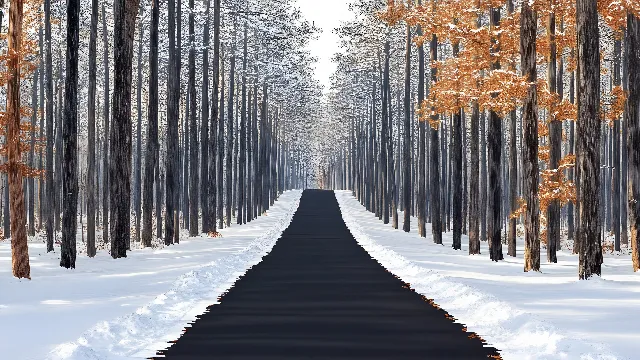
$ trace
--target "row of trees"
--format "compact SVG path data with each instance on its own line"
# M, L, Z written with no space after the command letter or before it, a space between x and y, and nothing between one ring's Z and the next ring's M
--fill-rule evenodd
M2 168L9 173L4 199L5 237L12 237L14 276L29 279L27 236L43 230L46 235L47 251L54 251L58 230L61 236L61 267L76 268L77 237L86 242L87 256L93 257L101 247L108 247L113 258L125 257L133 241L146 248L161 238L165 245L179 243L179 228L187 228L191 237L204 233L217 237L217 231L234 221L241 225L264 213L283 190L304 187L310 172L310 136L322 88L311 76L312 59L304 48L317 30L304 20L292 1L286 0L265 4L259 1L189 0L188 5L179 0L157 1L117 0L112 4L90 0L29 2L30 13L21 11L22 0L10 0L9 32L18 42L9 40L5 60L9 70L5 136L8 160ZM31 107L20 106L20 96L32 98ZM102 66L98 66L98 53L102 53ZM22 178L28 177L24 191Z
M410 215L417 215L419 235L426 236L425 225L430 221L434 242L442 243L442 231L453 231L453 248L461 249L461 234L469 234L469 253L480 254L480 242L488 239L491 260L503 260L503 241L510 256L515 256L519 221L525 240L525 271L540 271L541 242L546 245L547 260L554 263L562 234L574 242L573 251L580 256L579 278L601 274L603 239L610 232L614 250L631 242L634 271L640 270L640 250L635 230L638 225L637 185L639 169L634 140L638 130L637 62L637 24L640 6L632 1L613 2L590 0L516 1L511 0L479 1L441 0L395 1L359 0L352 5L359 17L339 29L345 51L337 56L338 69L334 75L331 100L335 123L345 135L324 160L323 187L350 188L363 204L385 222L410 232ZM398 219L398 210L403 210L403 220Z

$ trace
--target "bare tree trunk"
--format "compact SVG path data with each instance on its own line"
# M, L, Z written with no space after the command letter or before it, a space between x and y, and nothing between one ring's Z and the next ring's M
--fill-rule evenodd
M537 22L536 15L530 4L526 1L521 4L521 40L520 47L521 51L522 74L530 84L524 101L522 110L524 133L524 143L522 147L523 165L523 191L527 204L524 220L525 228L525 238L524 271L540 271L539 207L538 192L539 175L538 164L538 130L537 107L537 89L536 82L537 76L536 53L536 44Z
M221 75L221 84L219 92L220 96L219 107L219 116L217 119L218 122L217 145L217 213L219 220L218 225L219 229L222 229L224 225L224 213L223 209L224 203L224 163L225 159L224 144L225 146L224 135L225 114L224 110L225 100L224 60L224 55L222 49L221 49L219 58L222 59L222 64L217 66ZM217 27L219 30L220 5L219 1L216 0L216 15L213 16L217 19Z
M405 60L404 117L404 133L403 156L403 184L402 188L403 192L403 216L404 214L403 229L406 232L410 232L411 212L411 146L410 135L411 123L410 119L411 113L411 48L411 30L408 24L406 29ZM400 118L397 122L400 123Z
M558 200L552 201L547 210L547 261L551 263L557 263L557 258L556 253L560 238L560 204ZM556 55L555 30L556 24L555 15L553 12L548 15L547 30L547 35L550 45L550 51L548 59L547 74L548 86L553 95L557 87L557 66ZM553 170L557 170L559 165L561 156L562 130L562 123L556 120L553 115L553 102L549 111L549 129L550 151L550 158L549 169ZM553 179L557 181L562 174L558 173Z
M166 207L164 241L165 245L171 245L175 239L174 231L179 231L179 224L175 224L173 215L174 209L177 205L179 190L176 185L178 182L179 170L177 162L178 140L178 128L180 96L180 77L181 55L181 1L178 0L177 7L175 0L169 0L168 4L169 20L168 28L169 34L169 54L170 56L168 70L167 127L167 136L165 164L165 209ZM188 208L186 206L183 211L188 212ZM187 159L185 155L184 161L187 163Z
M490 256L491 260L496 261L503 260L501 236L501 223L502 215L501 213L502 191L500 171L501 163L502 137L502 127L500 116L494 111L490 111L489 125L487 138L489 139L488 155L489 173L488 220L488 236L490 244ZM500 8L494 8L490 10L491 18L491 27L498 27L500 24ZM499 60L492 64L493 70L500 70L500 65ZM498 51L497 38L492 38L495 47L493 51Z
M226 207L225 211L226 221L226 227L230 227L232 214L233 192L233 164L234 122L234 114L233 110L234 98L235 76L235 63L236 59L234 50L231 53L229 81L229 90L228 109L227 113L228 119L227 124L227 139L226 162Z
M440 215L441 191L440 176L439 145L439 122L437 126L435 123L439 121L438 116L434 111L431 120L433 123L430 127L430 133L431 137L430 146L430 197L433 242L437 244L442 244L442 219ZM430 45L430 59L432 63L437 61L438 41L436 35L433 33ZM435 83L437 80L437 68L431 67L431 81Z
M246 125L247 121L246 117L247 113L246 75L247 67L247 26L246 22L244 27L243 54L243 63L242 86L242 102L239 137L239 150L240 152L238 164L238 192L237 205L238 209L237 216L237 220L238 224L242 224L246 223L245 212L245 193L246 155Z
M577 127L578 139L577 164L580 176L580 197L578 203L580 247L579 279L587 279L593 275L601 275L602 253L601 248L599 214L600 162L598 156L600 144L600 121L599 117L600 103L600 68L599 35L597 5L595 0L577 0L577 37L579 74L578 79L578 102L579 102Z
M614 247L615 251L620 251L620 247L621 243L620 238L621 233L620 224L620 201L621 197L620 190L620 179L621 175L620 170L621 165L620 158L620 119L618 118L613 121L612 138L612 155L613 165L611 181L612 187L611 191L612 203L612 224L614 235ZM621 40L614 40L614 69L613 73L614 79L614 86L621 86L621 59L622 47Z
M111 216L110 230L111 238L111 257L116 258L126 257L126 244L129 243L130 235L131 141L131 92L133 45L133 35L135 31L135 20L139 5L139 0L115 0L114 5L114 68L119 70L115 72L114 87L113 116L113 124L110 135L111 145L110 149L109 170L113 178L109 185L111 204L110 208Z
M212 172L209 171L209 141L215 141L215 128L217 113L217 97L212 98L213 110L211 118L211 128L214 133L209 140L209 52L210 6L210 0L206 0L205 22L203 36L203 59L202 72L203 78L202 85L201 124L200 175L201 179L200 196L200 200L202 212L202 233L210 233L212 225L215 228L215 204L211 204L210 197L215 198L215 165ZM218 81L214 72L214 82ZM214 56L214 63L217 58L217 52Z
M154 173L159 161L157 157L158 151L158 37L159 15L159 0L152 0L150 36L149 67L149 94L147 116L148 121L147 142L145 153L145 163L143 195L143 220L142 243L144 247L150 247L152 239L152 225L153 195L155 175ZM161 198L156 198L156 201L160 202Z
M452 206L453 216L453 239L452 246L454 250L461 250L462 220L462 204L463 200L462 175L462 153L463 149L462 142L462 122L461 109L457 109L453 116L452 129L452 139L451 150L453 154L451 163L452 167L451 173L453 202ZM453 56L458 58L459 46L459 42L453 43Z
M141 242L141 206L142 186L141 182L142 150L141 130L142 126L142 68L143 64L142 59L143 40L144 30L142 23L143 19L142 14L144 6L141 6L140 9L138 55L138 60L137 69L138 73L137 84L137 115L136 138L136 152L134 170L134 200L135 222L135 242Z
M29 166L34 169L36 168L34 153L35 149L35 132L38 109L38 76L41 68L36 68L33 78L32 85L32 114L30 132ZM35 213L34 209L35 205L35 181L33 177L29 177L27 180L28 188L28 236L35 236Z
M19 139L20 129L20 78L19 55L22 49L23 0L12 0L10 4L9 12L8 53L16 55L8 57L7 66L8 70L7 95L7 111L8 121L7 132L8 166L8 181L10 196L9 210L11 219L11 231L12 269L14 277L30 279L30 269L27 240L25 210L22 176L20 168L20 161L21 155Z
M65 118L63 128L63 202L62 235L61 255L60 266L67 268L75 268L76 252L77 214L78 187L77 140L77 95L78 73L79 23L80 0L69 0L67 4L67 36L66 69L64 107Z
M92 6L89 48L89 77L88 100L88 154L87 163L88 167L87 174L87 256L92 257L96 256L95 237L95 227L96 213L95 209L96 199L96 192L94 183L96 179L95 171L96 163L96 143L96 136L95 132L96 118L96 79L97 65L96 61L97 51L97 28L99 9L97 0L92 0Z
M629 217L631 232L631 239L632 259L634 272L640 271L640 245L639 241L640 215L640 149L637 145L640 140L640 112L639 108L640 104L640 19L632 14L627 14L627 35L625 43L627 47L626 52L628 56L627 68L628 72L628 83L629 95L626 107L626 117L625 122L628 128L629 136L628 148L629 172L628 195Z
M54 182L54 172L53 163L54 155L53 104L52 60L51 47L51 0L44 0L45 22L45 33L46 53L45 57L46 87L46 176L46 202L47 206L46 217L46 222L47 252L53 251L54 237L54 199L55 195Z
M110 154L109 150L110 136L110 131L109 127L110 121L110 90L109 75L110 71L109 62L109 46L105 7L103 2L102 8L103 55L104 75L104 123L103 130L104 134L103 153L103 215L103 219L102 223L103 227L103 243L107 243L109 240L109 172L109 158Z
M196 115L197 109L197 95L195 85L195 41L194 18L194 0L189 0L189 21L188 25L189 31L189 86L188 90L190 95L189 105L190 109L190 157L189 161L190 177L190 205L189 209L190 213L190 223L189 230L190 236L197 236L198 234L199 208L198 193L199 186L198 169L198 147L197 124L197 119Z

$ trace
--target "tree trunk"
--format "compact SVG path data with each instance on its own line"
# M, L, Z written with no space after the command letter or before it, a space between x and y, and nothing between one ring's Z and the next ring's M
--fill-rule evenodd
M233 166L234 130L234 114L233 110L235 81L235 63L236 59L234 50L231 53L229 81L229 95L227 111L228 120L227 123L227 139L226 162L226 178L225 182L226 186L226 207L225 211L226 221L226 227L230 227L232 214L233 192L233 178L232 174Z
M453 214L453 239L452 246L454 250L461 250L462 220L462 206L463 200L462 175L462 153L463 149L462 144L462 122L461 109L457 109L453 116L452 130L452 139L451 150L453 154L451 163L452 167L451 171L453 200L452 208ZM453 43L453 56L457 58L459 50L459 42Z
M189 161L190 167L190 191L189 195L190 199L189 210L190 223L189 230L190 236L198 236L198 226L199 216L198 212L199 208L198 193L199 188L198 165L198 146L197 119L196 115L197 109L197 96L195 84L195 51L194 8L194 0L189 0L189 21L188 25L189 31L189 87L188 89L190 96L189 104L190 108L190 157ZM208 68L203 71L208 72Z
M179 231L179 224L174 224L174 218L172 215L177 204L179 191L176 187L179 171L177 162L178 140L178 131L180 91L181 41L181 1L178 0L177 7L175 0L168 0L169 24L168 23L169 38L169 51L167 103L167 139L165 163L165 208L166 208L164 241L165 245L169 245L173 243L174 239L174 231ZM186 206L184 209L185 213L189 210ZM187 157L183 159L187 164Z
M579 279L587 279L593 275L601 275L602 257L599 220L600 163L598 153L600 145L600 64L598 16L596 0L577 0L577 39L579 72L578 81L578 101L580 105L578 109L577 133L578 137L577 165L580 173L580 198L578 203L580 247L579 266Z
M558 200L553 200L550 204L547 210L547 261L551 263L557 263L557 258L556 254L560 236L560 204ZM549 129L550 153L549 170L557 170L561 159L562 133L562 123L553 117L554 105L552 101L549 111ZM548 85L552 95L554 94L557 86L557 68L556 53L555 32L556 22L554 13L553 12L548 15L547 30L548 40L550 44L550 50L548 59L547 74ZM552 179L556 181L560 180L561 173L557 173Z
M410 136L411 122L410 120L411 112L411 31L410 26L407 25L406 31L405 58L405 76L404 99L404 133L403 156L403 184L402 188L403 192L403 211L404 215L403 228L404 232L410 232L411 214L411 145ZM400 123L400 118L397 122Z
M640 271L640 242L639 244L640 217L640 149L637 145L640 140L640 28L640 19L632 14L627 14L627 35L625 43L627 47L626 52L628 55L627 67L628 71L628 98L626 108L626 117L625 122L628 128L629 137L628 148L628 160L629 172L628 195L629 217L631 232L631 239L632 259L634 272Z
M440 169L439 152L439 119L436 113L432 111L430 131L431 138L430 145L430 198L433 241L437 244L442 244L442 219L440 215L441 199ZM438 45L437 35L433 34L430 46L430 59L432 64L437 61ZM431 67L431 80L434 84L437 80L437 68Z
M503 260L501 236L501 226L502 212L501 214L502 191L500 171L501 163L502 137L502 120L496 112L491 109L490 114L487 138L489 139L488 152L489 176L488 217L488 236L490 243L490 256L491 260L496 261ZM498 27L500 24L500 9L493 8L490 12L491 14L491 27ZM497 38L492 38L494 51L498 51L499 47ZM500 70L500 63L497 61L492 64L493 70ZM496 96L496 93L491 96Z
M219 107L219 115L217 119L218 123L217 144L217 157L214 157L217 162L217 213L219 220L218 225L219 229L222 229L224 224L224 214L223 210L224 202L224 189L223 185L224 181L224 153L224 132L225 116L224 107L225 101L224 56L222 50L218 59L222 59L222 64L217 66L221 75L221 84L219 92L220 96ZM216 25L215 25L218 30L218 37L219 39L220 8L220 3L218 0L214 0L216 5L215 15L214 16ZM214 30L214 38L216 35L216 30ZM217 42L219 47L219 40Z
M530 84L523 105L522 113L524 132L524 143L522 148L523 164L523 191L527 204L524 220L525 228L525 238L524 271L540 271L539 207L538 192L539 175L538 164L538 130L537 107L537 90L536 82L537 76L536 53L536 44L537 22L536 15L530 4L526 1L521 4L521 40L520 47L521 51L522 74Z
M141 198L142 194L141 173L141 162L142 152L141 148L142 144L141 136L142 120L142 70L143 64L142 59L143 39L144 29L142 25L143 20L142 13L144 6L141 6L140 13L138 55L138 61L137 68L138 72L137 85L137 115L136 138L136 152L134 170L134 201L135 223L135 242L141 242Z
M103 54L104 76L104 123L103 130L104 134L103 153L103 209L103 219L102 223L103 227L103 243L106 244L109 240L109 169L109 155L110 131L109 127L110 123L110 89L109 76L110 72L109 61L109 46L105 7L103 2L102 10Z
M61 255L60 266L67 268L75 268L76 250L78 184L77 171L78 173L77 154L77 95L78 73L79 22L80 0L69 0L67 4L67 38L66 67L64 107L65 118L63 126L63 203L62 236Z
M143 195L143 220L142 243L144 247L150 247L152 239L152 219L154 182L155 176L154 172L157 166L159 159L157 158L158 150L158 40L159 12L159 0L152 0L150 36L149 67L149 94L147 116L148 120L147 143L145 151L145 163ZM160 202L161 198L156 198L156 201Z
M210 6L210 0L206 0L205 22L203 36L203 55L202 72L203 78L202 85L201 124L200 175L201 179L200 196L200 200L202 212L202 233L206 234L210 232L212 226L215 227L215 205L211 203L210 197L215 198L215 165L211 167L213 171L209 171L209 120L209 50ZM211 115L211 129L215 130L217 111L217 97L213 97L212 102L214 110ZM215 131L211 138L211 142L215 141ZM214 56L214 63L217 56L217 52ZM214 72L214 83L217 79Z
M614 236L614 247L615 251L620 251L621 240L620 237L620 201L621 197L620 188L620 170L621 166L620 157L620 119L616 118L613 122L612 137L612 156L613 164L611 181L612 187L611 191L612 205L612 224ZM622 47L621 40L614 40L614 86L621 86L621 59Z
M245 204L245 192L246 156L246 142L247 104L246 83L247 57L247 26L246 22L244 27L243 56L242 93L242 102L239 137L239 150L240 152L238 164L238 185L237 195L238 193L237 204L238 209L237 216L237 223L242 224L246 223Z
M46 53L45 55L46 91L46 169L45 173L46 191L46 202L47 206L46 217L46 234L47 252L53 251L54 237L54 199L55 195L54 182L54 170L53 166L54 152L53 107L53 93L52 70L51 35L51 0L44 0L45 22L45 33Z
M35 133L38 108L38 76L41 68L36 68L33 78L32 85L32 113L30 131L29 163L29 165L32 169L36 169L35 158ZM35 205L35 181L33 175L27 179L28 187L28 236L35 236L35 213L34 209Z
M126 245L129 241L130 235L131 139L131 92L133 45L133 35L135 31L135 20L139 5L139 0L115 0L114 5L114 68L119 70L115 72L114 87L113 116L113 124L110 135L111 144L110 151L109 172L114 176L109 185L111 204L110 208L111 218L110 228L111 242L111 257L116 258L126 257Z
M96 178L95 172L96 162L96 136L95 132L96 118L96 79L97 65L96 61L97 51L97 26L99 9L97 0L92 0L92 6L89 48L89 77L88 100L88 132L87 185L87 255L93 258L96 254L95 240L96 198L95 182Z
M8 49L9 53L17 55L8 57L7 66L8 70L7 93L7 113L8 121L7 132L8 166L8 181L10 196L9 210L11 221L11 231L12 269L14 277L30 279L30 269L27 240L25 210L22 175L20 168L21 153L19 140L20 136L20 70L19 63L21 59L19 58L22 46L23 0L14 0L10 2L9 14Z

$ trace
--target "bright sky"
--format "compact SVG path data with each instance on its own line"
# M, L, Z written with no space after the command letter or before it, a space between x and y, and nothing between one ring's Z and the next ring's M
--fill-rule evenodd
M323 30L318 39L312 42L309 47L312 55L318 58L318 62L316 65L316 77L324 86L326 92L330 84L330 77L336 68L331 61L332 56L339 51L339 38L331 31L335 28L339 26L340 22L351 19L353 16L349 11L348 6L349 0L297 0L298 5L307 20L315 23L315 25Z

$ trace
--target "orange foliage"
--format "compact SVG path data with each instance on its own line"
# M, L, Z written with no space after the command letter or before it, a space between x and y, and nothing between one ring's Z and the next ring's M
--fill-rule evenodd
M17 57L21 78L28 78L37 68L41 59L38 58L39 49L38 42L38 29L42 23L42 16L41 12L42 0L25 0L23 7L22 47L17 54L10 54L6 51L0 54L0 63L5 70L0 71L0 86L6 86L9 78L9 74L6 64L11 57ZM26 121L20 124L19 150L23 158L21 162L17 165L23 177L38 177L44 175L43 171L31 167L26 164L24 156L31 148L31 131L37 132L37 129L32 129L30 122ZM7 136L8 117L6 112L0 112L0 136ZM28 119L33 115L34 109L29 106L20 106L20 114L23 119ZM44 139L36 139L34 151L44 147ZM8 150L7 145L4 144L0 146L0 155L6 157ZM0 172L7 172L9 164L7 162L0 164ZM8 34L4 33L0 35L1 39L5 40Z

